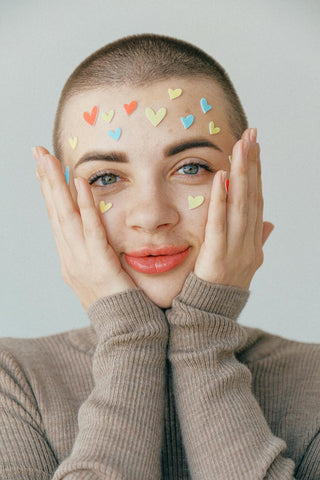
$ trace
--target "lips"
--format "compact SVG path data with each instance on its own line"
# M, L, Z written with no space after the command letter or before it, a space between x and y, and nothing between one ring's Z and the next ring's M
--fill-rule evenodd
M127 262L132 268L139 272L148 274L163 273L175 268L183 262L189 253L189 247L183 246L178 247L176 246L163 246L165 247L153 248L144 248L136 251L123 254Z

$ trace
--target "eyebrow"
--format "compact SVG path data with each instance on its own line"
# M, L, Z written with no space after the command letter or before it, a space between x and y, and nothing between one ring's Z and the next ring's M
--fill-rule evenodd
M165 152L165 156L169 157L190 149L199 148L211 148L217 151L223 151L214 143L204 139L195 139L189 141L176 144L170 146L166 148ZM98 152L93 151L83 155L76 164L75 167L76 168L81 164L85 162L92 161L107 161L124 163L128 163L127 155L123 152L117 152L117 151L102 153L104 152Z

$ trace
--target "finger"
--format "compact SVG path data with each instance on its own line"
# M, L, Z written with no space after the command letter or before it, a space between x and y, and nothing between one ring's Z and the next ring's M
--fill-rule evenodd
M60 163L56 158L49 154L43 156L43 163L51 190L51 193L58 221L59 222L62 234L69 247L80 255L84 255L84 238L81 218L72 198L69 187L66 183L65 178Z
M257 226L257 202L258 196L257 173L257 164L258 144L251 144L249 149L248 156L248 211L247 226L245 236L245 242L249 248L253 248L255 241L255 233Z
M262 173L260 157L260 147L258 143L257 160L257 215L255 231L254 238L254 243L256 248L260 248L263 244L263 213L264 203L262 189Z
M247 195L248 189L248 166L247 155L249 144L246 140L240 140L235 145L233 149L232 162L230 173L230 179L228 196L227 201L227 233L228 249L235 252L241 248L243 244L245 231L247 226L248 210L248 199Z
M227 221L226 217L227 209L226 199L225 176L226 172L220 170L214 177L212 186L211 195L208 211L208 215L205 233L205 244L207 244L210 249L214 249L216 255L219 251L221 258L225 257L227 250Z
M74 180L78 195L78 203L80 211L83 227L84 236L88 252L94 257L98 251L105 251L108 244L106 232L98 213L90 187L88 183L84 178L79 177Z

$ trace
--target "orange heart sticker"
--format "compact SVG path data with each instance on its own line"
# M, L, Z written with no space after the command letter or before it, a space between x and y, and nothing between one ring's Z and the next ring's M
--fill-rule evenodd
M95 105L92 109L91 113L87 112L84 112L83 114L84 120L88 123L93 126L95 123L97 115L98 109L97 105L96 107Z
M125 104L123 105L128 115L129 115L135 110L137 106L137 102L136 101L132 101L132 102L129 103L131 104Z

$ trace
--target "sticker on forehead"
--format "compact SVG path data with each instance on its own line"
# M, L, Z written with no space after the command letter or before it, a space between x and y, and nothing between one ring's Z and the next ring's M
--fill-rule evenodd
M110 130L108 131L108 135L115 140L118 141L121 135L121 128L119 127L114 131Z
M212 120L209 124L209 131L211 135L217 134L219 133L221 129L219 127L215 127L215 125L213 121Z
M161 107L157 112L155 112L149 107L148 106L145 110L145 113L148 119L152 124L155 127L160 124L160 123L164 118L166 114L166 109L165 107Z
M181 117L181 121L185 129L187 129L193 124L194 120L194 116L191 114L186 117Z
M190 195L188 197L188 202L189 208L190 210L198 207L203 204L204 200L204 197L201 195L197 195L199 196L194 197Z
M110 123L112 120L114 116L114 110L110 110L108 113L104 112L103 111L101 115L103 119L106 123Z
M96 106L95 105L92 109L91 113L87 112L84 112L83 115L84 120L88 123L93 126L95 123L98 111L98 107Z
M168 91L170 99L172 100L181 96L182 92L182 89L180 88L174 89L174 90L169 88Z
M201 106L202 109L204 113L206 113L212 109L212 106L208 104L207 100L205 98L201 98L200 102Z
M68 140L70 145L73 150L75 150L75 149L77 145L78 138L76 137L71 138L71 136Z
M65 173L64 172L65 179L67 184L69 185L69 166L66 166Z
M113 204L110 202L107 203L107 205L104 201L100 201L100 204L99 205L101 213L105 213L107 211L111 208Z
M123 105L128 115L130 115L137 107L137 102L135 101L133 101L129 104L125 104Z

